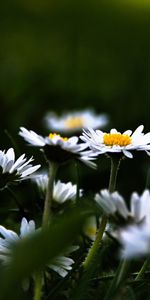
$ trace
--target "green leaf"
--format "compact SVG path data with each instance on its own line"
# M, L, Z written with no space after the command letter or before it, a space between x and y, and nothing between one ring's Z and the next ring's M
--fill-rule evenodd
M73 242L80 232L84 223L86 218L94 212L84 207L79 208L75 208L64 214L58 218L54 219L49 228L40 231L36 234L23 240L15 246L12 250L12 260L8 268L4 269L0 274L0 281L1 299L5 300L12 299L17 299L17 288L18 284L20 285L23 279L26 278L38 270L44 269L45 265L51 261L55 257L61 253L67 247Z

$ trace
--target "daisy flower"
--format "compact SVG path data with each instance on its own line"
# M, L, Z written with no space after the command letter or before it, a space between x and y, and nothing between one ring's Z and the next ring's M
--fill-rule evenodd
M20 235L19 235L15 232L11 230L6 229L5 227L0 225L0 233L2 237L0 237L0 260L4 263L9 263L11 259L12 247L15 244L25 237L35 233L35 222L32 220L28 222L26 219L27 218L23 218L21 222L20 231Z
M62 183L59 179L54 185L53 194L53 200L60 204L65 202L68 200L75 200L76 196L76 193L77 187L74 183L74 185L70 182L66 183ZM36 182L36 183L40 191L44 194L45 194L47 189L48 183L48 175L46 174L42 174L33 180ZM82 191L80 188L80 196L82 196Z
M88 130L84 130L82 135L81 138L89 147L91 149L99 154L110 153L121 153L125 156L129 158L132 158L133 156L131 152L135 150L144 151L146 151L148 155L150 155L148 151L149 149L150 151L150 131L146 134L143 133L144 126L140 125L132 134L132 130L128 130L123 133L118 132L116 129L111 129L110 133L106 133L102 131L98 130L94 131L93 129L89 128Z
M32 130L28 130L21 126L20 130L19 135L23 137L28 143L43 150L45 155L49 161L54 161L58 163L63 163L71 159L76 159L81 161L87 165L95 169L96 165L90 160L94 160L97 154L94 154L93 151L84 151L87 147L88 146L84 143L78 143L79 138L75 136L69 138L60 136L59 134L54 133L50 133L49 136L45 137L39 135L33 131Z
M127 228L119 230L118 235L118 240L122 247L121 251L120 252L121 257L127 259L135 258L148 255L149 257L150 253L150 232L149 227L150 229L150 223L148 222L149 223L144 223L140 225L136 225L128 226Z
M127 219L129 214L129 212L127 208L126 204L122 196L117 192L110 193L109 191L105 189L106 190L101 190L99 194L98 192L95 196L95 199L97 203L102 209L106 215L113 215L117 213L122 217L125 219Z
M100 193L96 193L95 199L98 205L103 209L104 213L108 215L112 215L117 214L126 219L130 218L131 219L136 223L145 222L148 220L150 221L150 194L149 190L145 190L140 197L140 195L139 195L135 192L131 194L130 203L130 208L129 210L124 199L118 192L115 192L111 193L107 190L101 190Z
M93 241L95 240L97 231L97 224L96 217L94 216L90 216L86 221L83 228L83 231L86 236Z
M11 148L6 151L0 151L0 188L2 189L9 185L9 184L20 181L20 180L24 180L32 177L31 174L32 174L40 168L40 165L31 166L33 165L31 163L33 160L32 156L28 161L27 158L26 159L25 154L21 155L15 162L15 153L13 148Z
M104 114L96 115L95 114L93 110L83 110L85 111L81 111L69 112L59 117L53 112L47 113L45 120L48 128L57 132L63 132L67 133L78 132L82 130L82 128L86 128L90 127L94 129L98 128L102 128L103 126L107 125L108 121L108 117Z
M15 232L11 230L6 229L4 226L0 226L0 233L2 237L0 239L0 259L5 265L9 263L11 261L12 247L13 245L17 243L21 240L30 235L32 235L36 233L36 232L41 229L35 229L35 223L33 220L27 221L24 217L21 222L20 230L20 234L19 235ZM63 254L58 256L54 258L50 264L47 266L49 267L60 275L60 276L65 277L68 273L68 271L72 269L72 264L74 263L73 259L67 257L68 254L78 249L80 247L76 246L70 246Z
M71 246L66 249L66 250L63 254L56 257L54 259L48 266L53 270L58 273L61 277L65 277L72 268L73 263L74 265L74 260L68 257L67 256L71 253L79 249L79 246Z

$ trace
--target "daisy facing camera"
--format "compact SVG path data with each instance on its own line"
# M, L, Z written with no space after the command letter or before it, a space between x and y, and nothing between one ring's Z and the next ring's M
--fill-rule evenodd
M149 156L150 154L149 152L150 148L150 132L149 132L145 134L143 132L144 127L145 126L141 125L133 132L131 130L127 130L122 134L115 129L111 129L110 133L106 133L100 130L96 130L94 131L91 127L87 130L83 130L83 134L80 138L87 144L88 144L89 148L99 155L102 154L111 154L119 153L129 158L133 158L133 156L132 152L135 151L145 151Z

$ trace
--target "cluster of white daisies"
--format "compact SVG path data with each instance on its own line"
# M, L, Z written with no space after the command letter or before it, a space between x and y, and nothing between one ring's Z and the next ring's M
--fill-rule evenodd
M108 119L106 115L102 115L96 116L93 111L88 110L83 112L78 112L65 114L60 118L53 113L49 113L45 119L49 129L55 131L46 136L42 136L31 130L21 127L19 134L29 144L40 149L44 154L48 163L54 162L59 165L71 160L77 160L92 168L96 168L95 160L103 154L107 153L110 157L114 154L119 154L132 159L134 151L145 151L149 156L150 146L150 132L146 134L143 133L144 126L140 125L133 133L130 129L121 134L115 129L111 129L109 133L104 132L96 128L101 128L107 125ZM102 190L100 193L95 195L96 204L102 209L103 213L109 216L117 218L122 218L126 221L128 225L113 232L113 236L117 238L121 245L121 255L126 258L150 254L150 232L149 228L150 222L150 194L148 190L144 191L140 197L137 193L132 193L129 210L124 199L118 192L111 193L107 190ZM14 149L11 148L7 151L0 151L0 189L6 188L11 184L33 177L42 192L45 195L48 184L48 174L35 174L41 165L32 166L33 157L27 160L24 153L16 161ZM34 234L35 230L35 224L32 219L29 223L24 217L21 222L20 235L12 231L0 226L0 232L2 237L0 239L0 259L5 262L8 262L11 255L10 245L29 234ZM59 181L54 184L53 199L58 203L63 203L69 200L75 201L77 187L70 182L66 184ZM59 256L48 266L62 276L65 276L74 262L71 258L64 256L78 248L75 246L69 249L66 253ZM97 229L96 218L92 216L85 228L85 233L94 241ZM80 198L83 192L81 189L79 193ZM60 135L60 132L66 135L64 136ZM78 135L68 136L75 133Z

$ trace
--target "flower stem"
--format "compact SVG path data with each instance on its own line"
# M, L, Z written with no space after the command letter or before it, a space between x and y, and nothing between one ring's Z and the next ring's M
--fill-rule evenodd
M149 258L147 259L146 259L140 270L135 279L135 281L137 281L143 277L145 271L149 264L150 260Z
M116 183L118 171L121 160L120 157L116 156L111 156L111 169L110 173L109 186L109 191L110 193L114 192L114 191L116 187Z
M95 240L91 248L90 249L88 254L84 262L83 263L83 267L86 269L87 268L94 258L97 251L100 243L102 239L103 234L107 223L107 217L105 216L104 215L101 221L100 227Z
M114 299L114 295L116 295L116 292L120 291L118 289L118 288L121 283L125 278L128 272L129 267L130 263L128 261L124 260L119 264L119 265L115 275L108 290L108 292L107 292L105 297L104 300ZM116 297L115 299L117 299Z
M77 176L76 183L77 181L76 186L76 201L80 200L79 199L79 192L80 194L79 189L79 166L77 160L76 162L76 178Z
M117 286L122 282L126 275L129 268L130 262L126 260L123 260L121 263L121 265L119 273L117 277L116 283L116 287Z
M53 190L54 182L56 174L58 167L58 165L56 163L52 162L51 163L49 167L49 177L47 189L45 199L43 215L43 228L49 225L51 214L51 210L53 195Z
M42 292L42 276L40 272L38 273L36 273L35 276L35 281L34 292L34 296L33 300L41 300Z
M127 272L129 268L130 262L126 260L124 260L121 262L120 263L114 278L111 284L107 294L106 295L105 300L109 299L110 295L112 295L112 292L117 289L117 288L126 276ZM115 156L112 160L111 158L111 164L114 166L111 168L112 176L113 180L109 182L109 190L110 192L114 191L114 187L116 186L116 178L117 170L118 170L121 159L120 159L118 164ZM113 172L115 172L115 173L113 176ZM116 171L116 172L114 171L115 169ZM111 176L110 177L111 179Z
M53 190L54 182L58 166L56 163L52 162L51 163L49 166L49 176L47 189L46 193L44 206L43 217L42 227L43 229L49 225L50 221L51 214L51 210L53 195ZM41 300L42 288L42 276L41 272L39 272L35 274L35 278L34 295L34 299L32 300Z
M106 215L103 215L101 221L100 227L97 233L96 239L95 240L92 246L89 251L87 256L83 264L83 267L86 269L93 260L96 254L103 236L107 223L107 219L108 219ZM109 191L112 192L115 190L116 184L117 174L120 162L120 157L116 157L111 157L111 167L109 185Z

